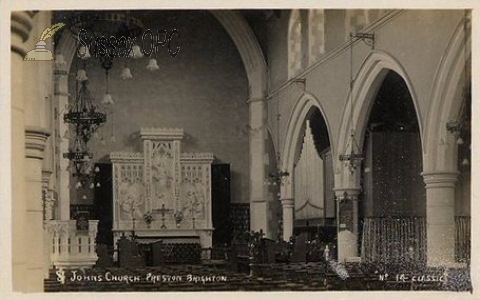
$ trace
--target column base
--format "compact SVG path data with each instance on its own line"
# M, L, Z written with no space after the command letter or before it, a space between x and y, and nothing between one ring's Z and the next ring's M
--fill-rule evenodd
M266 237L269 237L270 231L268 227L268 202L265 200L256 200L250 202L250 229L257 232L261 230L263 231Z
M27 284L24 285L24 292L27 293L39 293L44 291L44 272L43 267L41 268L29 268L26 273L25 278L21 279L27 283Z
M353 232L346 230L338 232L338 261L340 262L344 262L347 258L358 257L358 250L357 237Z

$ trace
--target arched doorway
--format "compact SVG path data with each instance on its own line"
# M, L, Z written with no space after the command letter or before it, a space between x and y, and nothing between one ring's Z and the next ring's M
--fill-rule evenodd
M360 219L363 224L362 256L366 261L391 263L408 260L424 261L426 253L425 247L426 243L425 219L426 211L426 194L421 173L423 169L422 162L422 150L420 129L413 100L405 81L399 74L393 71L388 71L383 80L372 105L366 128L363 146L365 155L361 177L363 196L359 207Z

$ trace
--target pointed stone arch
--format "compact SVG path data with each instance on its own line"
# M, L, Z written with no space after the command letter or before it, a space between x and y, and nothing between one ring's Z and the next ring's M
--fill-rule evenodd
M267 67L263 52L251 28L240 12L231 10L215 10L210 11L228 33L237 49L243 62L248 80L249 84L249 117L250 139L250 153L249 157L250 181L251 223L251 229L256 230L263 229L265 233L269 236L268 224L268 213L266 189L264 185L265 171L265 143L267 138L265 101L267 84ZM66 63L56 73L66 75L69 71L74 59L76 48L75 38L69 31L65 31L60 40L56 48L56 52L63 55ZM68 80L59 80L59 85L57 89L62 91L63 94L68 94Z
M282 156L283 168L291 174L293 172L295 160L295 151L301 134L302 134L301 130L306 119L309 113L313 108L317 108L320 112L325 122L329 139L331 141L331 127L320 101L314 96L308 93L304 93L296 102L295 106L290 115L285 136L283 140L285 141L283 147ZM282 193L282 198L293 198L292 181L286 183ZM331 142L332 153L334 153L334 149L335 145Z
M457 165L458 149L455 136L448 131L446 126L449 121L457 121L461 112L461 108L465 101L462 92L464 87L470 79L467 70L471 55L470 43L471 41L469 23L467 14L460 20L441 60L436 74L429 104L425 133L424 170L423 175L427 193L427 266L435 266L456 265L455 252L455 204L456 198L455 191L460 172Z
M358 180L354 180L351 173L345 168L341 169L338 156L344 152L349 142L352 127L351 122L353 121L354 126L353 133L358 145L362 148L364 138L364 134L368 121L368 117L374 102L376 95L382 84L385 77L389 71L396 72L404 81L412 98L416 113L419 126L420 135L422 136L422 118L413 84L403 67L396 59L387 53L379 51L374 51L366 58L357 74L351 93L353 101L346 101L342 116L339 134L336 147L337 152L331 152L334 156L335 180L336 188L358 188L358 186L352 186L352 184L357 185L359 184ZM359 174L354 174L357 178ZM350 97L349 93L346 97Z
M471 59L471 39L470 35L465 36L464 20L462 19L455 31L443 56L436 74L431 94L426 121L424 137L425 141L424 146L424 172L445 171L457 172L457 154L456 147L449 147L454 144L453 137L446 129L446 124L450 121L457 120L463 103L461 94L462 88L466 83L464 77L465 73L465 64Z

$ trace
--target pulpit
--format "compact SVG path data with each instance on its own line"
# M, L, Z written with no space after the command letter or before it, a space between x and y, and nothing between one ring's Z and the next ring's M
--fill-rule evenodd
M114 152L109 155L112 163L113 195L113 227L115 246L121 235L134 236L138 243L146 243L160 240L165 244L188 243L200 243L202 248L208 248L212 246L211 182L211 165L213 161L213 153L181 153L181 141L184 134L183 129L171 128L141 128L140 133L143 148L143 152Z

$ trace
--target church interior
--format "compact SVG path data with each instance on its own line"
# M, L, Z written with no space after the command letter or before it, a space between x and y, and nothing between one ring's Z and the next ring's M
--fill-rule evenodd
M471 195L471 10L290 9L274 10L151 10L120 11L12 11L11 16L11 80L12 234L13 291L26 292L101 291L303 290L308 291L349 290L445 290L470 291ZM40 44L53 54L53 60L35 60ZM172 274L168 278L151 274Z

